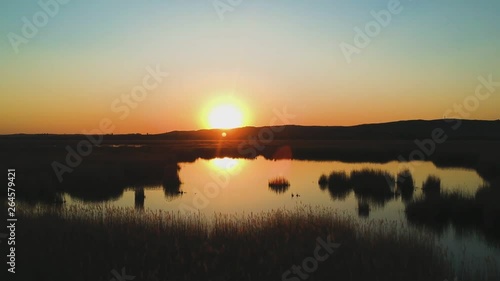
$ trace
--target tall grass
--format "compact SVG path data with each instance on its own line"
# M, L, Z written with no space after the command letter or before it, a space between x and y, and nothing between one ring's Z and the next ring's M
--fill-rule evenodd
M82 280L111 280L111 269L126 268L127 274L136 276L138 280L280 280L283 273L294 265L301 265L304 259L314 255L318 236L326 241L328 237L341 245L327 260L319 263L318 270L311 275L312 280L441 280L453 276L449 263L431 238L421 233L402 229L400 225L383 221L361 224L344 215L340 215L331 209L302 206L292 210L276 210L254 214L216 214L212 217L196 214L184 215L172 212L150 211L138 212L125 208L71 206L63 208L23 208L19 215L20 225L18 241L22 241L18 247L19 267L29 264L29 270L19 270L19 280L34 280L42 275L47 280Z

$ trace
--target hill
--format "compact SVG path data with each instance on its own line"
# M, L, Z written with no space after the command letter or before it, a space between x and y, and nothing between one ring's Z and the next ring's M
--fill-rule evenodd
M278 127L245 127L225 130L217 129L207 129L192 131L175 131L159 134L114 134L105 136L105 141L117 141L121 140L136 141L167 140L217 140L222 138L222 132L226 133L225 140L240 140L258 136L262 139L287 140L409 140L430 138L434 130L443 130L450 140L500 140L500 120L493 121L473 120L441 119L439 120L413 120L351 126L311 126L289 125ZM59 135L55 134L40 134L34 135L24 134L0 135L0 141L15 140L19 141L26 140L74 140L81 139L84 135L72 134Z

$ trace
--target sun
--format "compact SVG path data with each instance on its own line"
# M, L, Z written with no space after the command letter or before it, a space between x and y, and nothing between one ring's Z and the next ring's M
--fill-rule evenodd
M239 108L234 105L230 104L223 104L214 107L209 113L208 118L208 124L211 128L218 129L229 129L243 126L243 116L242 112Z

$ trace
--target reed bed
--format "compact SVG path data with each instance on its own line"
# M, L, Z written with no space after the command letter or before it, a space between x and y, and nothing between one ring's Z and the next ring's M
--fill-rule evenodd
M278 194L286 192L290 186L290 183L286 178L282 177L275 177L277 178L273 178L268 181L268 185L269 189L270 189Z
M352 190L352 185L351 187L349 176L343 171L332 171L327 178L327 187L331 197L334 199L338 199L342 200L346 198L350 194Z
M395 180L393 176L386 171L370 169L364 169L352 171L350 179L355 191L372 193L375 194L383 194L392 193L391 189L395 184Z
M425 181L423 182L422 189L425 195L439 195L441 191L441 179L438 177L434 175L429 175Z
M342 171L332 171L328 177L328 184L330 188L335 189L347 189L351 188L350 179L346 172Z
M325 190L328 186L328 177L324 174L322 174L318 180L318 185L319 185L321 190Z
M479 207L473 198L457 191L445 192L436 196L431 197L427 196L417 198L413 201L407 204L405 210L406 215L410 222L433 224L437 226L446 227L448 223L465 224L480 222L482 215Z
M415 189L415 182L410 170L406 169L399 172L398 173L396 179L398 192L401 194L402 198L404 201L408 201L412 199Z
M352 171L350 178L356 198L361 201L369 202L371 206L378 207L383 207L386 203L394 198L395 193L393 190L395 183L394 177L389 173L383 170L363 169Z
M259 213L241 214L215 214L208 216L199 213L183 214L179 212L144 211L136 212L132 209L101 206L74 205L66 207L44 207L24 208L18 213L20 222L18 254L20 267L26 265L29 270L20 270L18 276L23 280L38 280L41 275L46 280L108 280L112 279L111 270L125 267L127 274L136 276L138 280L280 280L283 273L294 265L301 266L304 259L313 256L318 237L342 244L323 262L319 262L318 268L311 276L311 280L442 280L453 275L450 264L432 238L422 233L406 229L399 224L386 221L372 221L362 224L347 216L328 208L301 206L291 210L282 209Z
M456 229L465 230L482 230L488 241L497 246L500 246L500 242L498 238L500 235L500 208L497 201L500 197L500 189L496 186L486 186L478 189L474 197L473 196L457 191L444 192L430 196L426 195L418 198L408 203L405 208L405 213L409 222L418 225L431 228L442 232L449 224L453 225Z
M333 199L338 199L343 200L354 190L356 196L359 200L368 201L375 206L382 206L395 195L393 188L395 184L395 178L389 173L383 170L367 169L360 170L355 170L350 173L350 175L343 171L334 171L330 173L328 177L325 175L320 176L318 183L321 189L328 188L330 195ZM365 214L368 212L362 212Z
M387 172L382 170L369 169L353 170L349 176L345 171L332 171L329 176L321 175L318 181L319 186L326 185L332 189L349 189L353 188L359 192L378 193L392 193L391 189L395 184L395 180L393 176Z
M268 182L269 186L290 186L290 182L285 178L283 177L275 177L277 178L270 179Z
M359 201L358 204L358 216L361 217L365 218L369 217L369 214L371 209L368 203L366 202Z
M396 182L397 182L398 188L403 189L413 190L415 187L415 181L410 171L411 170L405 169L399 172L398 171Z

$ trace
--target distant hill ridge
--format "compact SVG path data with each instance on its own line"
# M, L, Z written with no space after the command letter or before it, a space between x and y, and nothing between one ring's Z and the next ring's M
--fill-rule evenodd
M221 133L226 132L224 139L233 140L248 139L249 137L298 140L401 140L430 138L434 130L443 130L449 139L472 140L500 140L500 120L489 121L477 120L443 119L437 120L413 120L384 123L366 124L351 126L315 126L287 125L279 127L245 127L225 130L221 129L206 129L191 131L175 131L159 134L122 134L106 135L105 140L118 140L122 139L131 140L214 140L223 138ZM78 139L83 135L73 134L58 135L54 134L40 134L34 135L24 134L0 135L0 139L27 138L54 139Z

